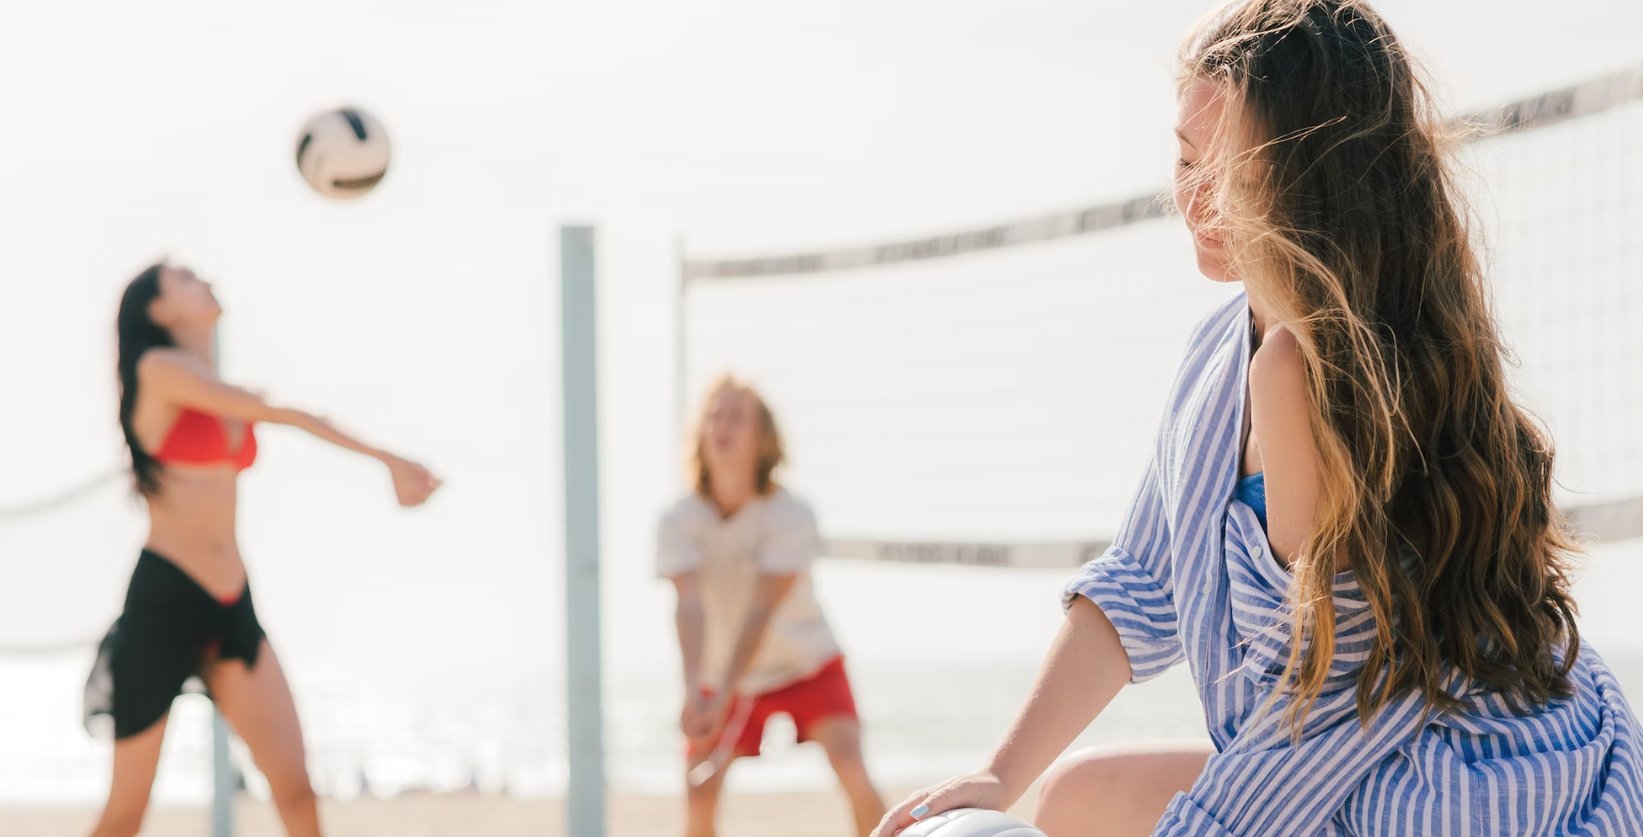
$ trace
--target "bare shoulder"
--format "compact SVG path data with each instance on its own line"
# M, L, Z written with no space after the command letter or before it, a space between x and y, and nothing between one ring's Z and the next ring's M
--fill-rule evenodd
M157 347L148 350L142 354L137 363L137 372L141 380L173 378L179 375L197 376L205 375L209 372L198 358L180 349L168 347Z
M1305 360L1298 340L1288 328L1278 324L1268 331L1252 359L1249 374L1251 397L1256 406L1256 415L1263 413L1290 413L1296 410L1304 411L1307 405L1306 372Z
M1291 331L1281 326L1268 331L1250 367L1249 380L1252 427L1266 481L1268 516L1267 537L1275 555L1286 565L1294 561L1313 531L1319 493L1319 458L1313 429L1305 357L1299 341Z

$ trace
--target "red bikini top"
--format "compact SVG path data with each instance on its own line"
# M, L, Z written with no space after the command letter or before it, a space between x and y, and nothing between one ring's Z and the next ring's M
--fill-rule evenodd
M237 471L242 471L254 464L257 454L257 445L252 423L246 422L243 438L237 450L230 450L228 435L219 417L184 407L154 456L162 463L177 463L193 465L230 464Z

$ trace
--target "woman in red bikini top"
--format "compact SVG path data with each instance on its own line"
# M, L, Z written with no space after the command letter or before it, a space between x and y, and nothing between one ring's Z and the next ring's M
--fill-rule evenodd
M187 269L163 264L149 267L128 285L118 313L120 418L130 453L136 490L147 501L152 527L128 588L124 610L103 643L85 692L88 729L106 729L112 719L114 767L109 800L93 837L130 837L137 833L148 801L170 705L188 678L198 675L267 778L278 811L291 837L320 837L315 801L306 771L302 736L288 684L258 622L236 538L237 476L256 461L255 423L291 425L338 446L384 463L400 505L421 505L440 484L426 468L363 443L307 412L270 405L261 396L223 382L216 374L212 330L222 311L209 285Z

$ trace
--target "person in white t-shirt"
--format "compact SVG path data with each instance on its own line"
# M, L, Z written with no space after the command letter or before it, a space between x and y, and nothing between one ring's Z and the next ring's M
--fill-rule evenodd
M810 506L774 482L773 473L783 460L781 436L769 407L751 386L727 376L710 388L699 419L690 464L692 491L665 511L658 530L657 574L672 581L678 592L677 623L687 692L680 723L687 740L688 837L711 837L723 779L732 760L759 755L766 720L774 713L792 716L800 740L821 743L850 800L859 834L868 834L886 810L864 767L857 711L839 647L815 597L809 569L820 547L816 521Z

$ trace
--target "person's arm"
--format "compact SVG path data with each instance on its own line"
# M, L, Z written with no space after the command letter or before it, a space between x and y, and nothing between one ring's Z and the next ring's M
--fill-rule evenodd
M340 447L383 461L394 458L383 450L370 446L339 430L326 421L299 409L272 405L259 394L221 381L198 359L183 352L160 350L147 351L139 363L139 373L144 390L163 401L242 421L294 426Z
M275 418L268 420L268 423L285 425L297 428L333 445L376 459L390 465L400 458L384 450L371 446L339 429L327 419L293 408L275 408Z
M1315 529L1315 517L1320 492L1319 457L1313 434L1304 358L1293 332L1280 325L1269 330L1251 363L1249 378L1252 430L1260 450L1267 502L1267 537L1274 553L1286 566L1291 565Z
M677 593L675 616L682 666L684 700L680 718L680 728L691 739L703 738L711 732L715 721L708 709L711 701L701 696L701 671L705 626L705 612L701 595L700 567L702 559L700 547L689 514L682 507L675 507L663 515L657 529L656 552L656 574L673 584Z
M146 352L137 365L141 384L150 395L166 402L242 421L292 426L339 447L377 459L388 467L400 504L408 506L420 505L441 483L422 466L365 443L337 428L328 421L298 409L272 405L259 394L223 382L200 360L184 352L157 349Z
M704 613L700 595L698 576L696 572L685 572L671 578L677 594L675 621L683 666L685 692L688 698L694 695L701 685L700 675L704 624Z
M985 769L1001 782L1005 795L1003 806L1010 807L1095 718L1130 679L1130 664L1116 630L1100 608L1086 598L1073 602L1024 703Z
M1078 598L1071 606L1027 697L1002 740L984 768L914 794L887 813L871 837L892 837L922 818L959 808L972 807L1003 811L1013 806L1036 780L1108 704L1130 679L1130 665L1117 631L1100 608L1088 599ZM912 813L921 806L925 809L915 818Z
M1254 680L1266 711L1254 717L1224 751L1212 756L1189 792L1173 800L1154 834L1175 837L1228 837L1232 835L1309 835L1321 832L1390 752L1405 744L1425 720L1425 708L1419 694L1406 695L1362 724L1356 701L1356 666L1339 649L1364 647L1376 629L1361 594L1336 593L1335 604L1336 659L1318 702L1310 707L1298 732L1292 724L1293 696L1278 690L1291 649L1286 602L1276 599L1270 603L1282 628L1265 633L1247 646L1245 664L1237 676ZM1279 324L1268 331L1249 367L1251 424L1260 452L1267 494L1268 540L1276 557L1287 565L1294 562L1313 533L1320 489L1318 453L1311 425L1304 357L1293 333Z
M1131 682L1142 682L1159 675L1186 658L1178 634L1178 616L1174 598L1173 567L1170 557L1170 532L1159 475L1159 464L1151 461L1114 540L1101 557L1084 565L1063 588L1063 605L1068 609L1081 598L1095 603L1119 636L1131 668Z
M1151 679L1185 658L1178 635L1169 552L1169 530L1155 463L1150 465L1111 547L1101 557L1085 565L1063 589L1066 618L1041 667L1033 687L999 746L985 768L914 794L888 813L872 837L891 837L916 822L911 811L926 805L922 818L965 806L1001 810L1009 808L1106 706L1126 683Z
M724 687L720 692L727 695L732 692L751 664L766 635L772 615L798 579L796 575L774 575L764 574L759 576L752 605L743 621L725 677Z
M721 694L732 693L753 662L766 635L771 619L798 579L814 563L820 548L818 525L813 511L807 504L792 495L783 493L771 502L765 531L754 556L759 571L758 580L750 607L742 623L726 673Z

